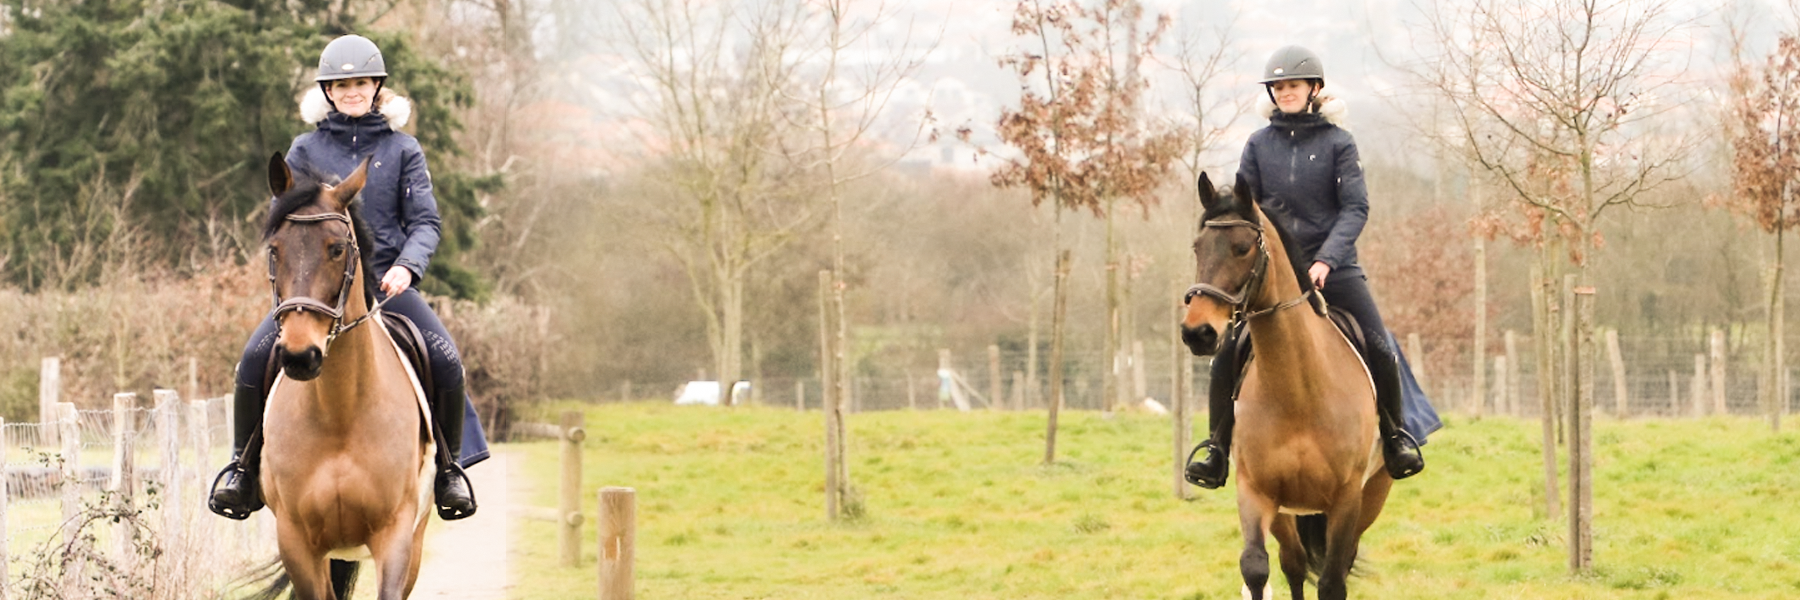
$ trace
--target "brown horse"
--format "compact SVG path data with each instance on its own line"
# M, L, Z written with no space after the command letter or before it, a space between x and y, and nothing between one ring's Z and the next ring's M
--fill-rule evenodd
M297 187L280 153L269 164L270 187L277 197L265 230L270 254L270 275L281 332L275 350L283 369L271 391L263 421L264 448L259 482L266 502L275 518L280 561L286 572L263 596L274 597L291 582L294 596L308 600L347 599L360 557L373 558L382 600L407 598L416 582L431 499L434 449L422 405L422 390L372 309L367 249L358 240L373 240L358 219L356 196L365 182L367 160L337 186L310 184Z
M1242 377L1236 407L1235 450L1239 519L1245 546L1239 561L1247 597L1260 600L1269 592L1268 535L1279 543L1281 568L1295 600L1303 599L1307 574L1317 575L1318 597L1330 600L1346 598L1346 580L1355 559L1360 538L1381 512L1393 480L1382 469L1373 382L1356 350L1329 320L1307 303L1313 289L1278 220L1268 218L1240 174L1230 196L1219 193L1203 173L1198 184L1204 211L1194 248L1198 281L1185 297L1184 340L1198 352L1209 353L1225 329L1242 319L1254 351Z

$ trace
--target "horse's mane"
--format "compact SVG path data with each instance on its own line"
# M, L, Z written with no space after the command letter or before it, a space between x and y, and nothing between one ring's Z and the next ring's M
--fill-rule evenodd
M264 226L263 238L266 243L287 219L299 209L316 204L324 186L311 176L274 199ZM347 208L359 251L360 267L365 286L365 299L372 304L374 300L374 290L378 289L378 281L372 269L375 236L361 215L362 197L359 192L350 202Z
M1282 241L1284 252L1287 256L1298 281L1303 294L1310 293L1315 289L1309 273L1310 262L1301 256L1294 237L1289 232L1285 225L1291 217L1283 210L1270 206L1258 204Z
M1218 204L1213 208L1205 211L1202 217L1202 222L1215 219L1222 215L1230 214L1251 222L1258 222L1255 208L1260 208L1280 239L1285 253L1296 276L1303 294L1313 292L1314 286L1309 275L1310 263L1300 256L1294 237L1290 234L1285 224L1291 217L1283 210L1263 204L1253 199L1249 206L1242 205L1234 200ZM1222 186L1219 197L1229 199L1235 198L1228 187Z

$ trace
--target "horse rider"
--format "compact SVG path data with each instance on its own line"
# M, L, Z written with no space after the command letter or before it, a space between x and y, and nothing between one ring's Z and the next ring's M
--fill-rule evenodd
M464 373L457 346L415 286L422 280L440 237L440 222L424 150L413 136L401 131L413 112L410 101L384 86L388 75L381 52L371 40L354 34L332 40L320 55L315 87L301 101L301 118L317 127L294 138L285 159L292 169L325 177L348 177L365 158L370 159L360 216L375 234L371 273L381 273L377 295L385 300L380 309L406 315L422 333L429 352L435 392L428 400L432 419L444 433L439 464L446 464L435 476L434 489L438 515L447 520L466 518L478 509L472 488L464 469L490 456L473 407L464 390ZM269 390L263 384L279 327L272 314L265 317L248 341L238 365L234 395L233 458L216 480L208 506L214 513L242 520L263 506L257 478L258 456L244 454L253 432L260 426Z
M1239 172L1262 204L1285 214L1284 224L1302 258L1311 259L1307 276L1329 304L1347 310L1359 323L1366 339L1364 358L1375 385L1380 440L1387 473L1395 479L1410 477L1425 468L1417 442L1401 428L1402 409L1401 368L1357 257L1355 243L1367 220L1369 204L1353 135L1338 125L1347 110L1342 100L1320 94L1326 82L1322 62L1316 54L1297 45L1277 50L1267 62L1261 82L1272 103L1267 109L1270 125L1250 135L1241 156ZM1233 405L1241 372L1238 344L1246 326L1240 321L1227 328L1213 357L1209 395L1209 437L1194 450L1206 450L1205 457L1185 465L1185 480L1208 489L1220 488L1227 480L1234 414Z

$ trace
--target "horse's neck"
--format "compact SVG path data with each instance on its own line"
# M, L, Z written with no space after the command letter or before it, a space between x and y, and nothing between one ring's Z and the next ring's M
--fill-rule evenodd
M1319 362L1325 360L1325 346L1332 338L1334 325L1310 309L1310 303L1303 303L1257 316L1249 322L1248 331L1258 355L1275 359L1289 366L1302 368L1300 373L1313 372ZM1280 239L1271 239L1269 259L1263 281L1251 303L1251 312L1271 308L1300 297L1303 292Z
M380 367L383 345L388 343L380 323L366 322L342 332L332 343L319 377L312 381L320 409L329 415L353 417L364 409L358 403L374 396L360 392L376 388L374 380ZM359 274L354 280L343 310L342 322L347 325L368 314L370 306L364 294L363 277Z

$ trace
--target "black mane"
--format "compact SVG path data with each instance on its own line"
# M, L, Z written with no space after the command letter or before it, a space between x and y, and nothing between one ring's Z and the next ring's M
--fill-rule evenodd
M1310 262L1301 256L1295 240L1285 225L1291 218L1286 212L1272 206L1262 204L1254 199L1247 205L1234 201L1235 197L1228 188L1221 188L1220 198L1226 200L1205 211L1201 221L1214 220L1224 216L1234 216L1253 223L1258 222L1255 208L1260 208L1282 242L1283 247L1303 293L1311 292L1315 288L1309 274Z

